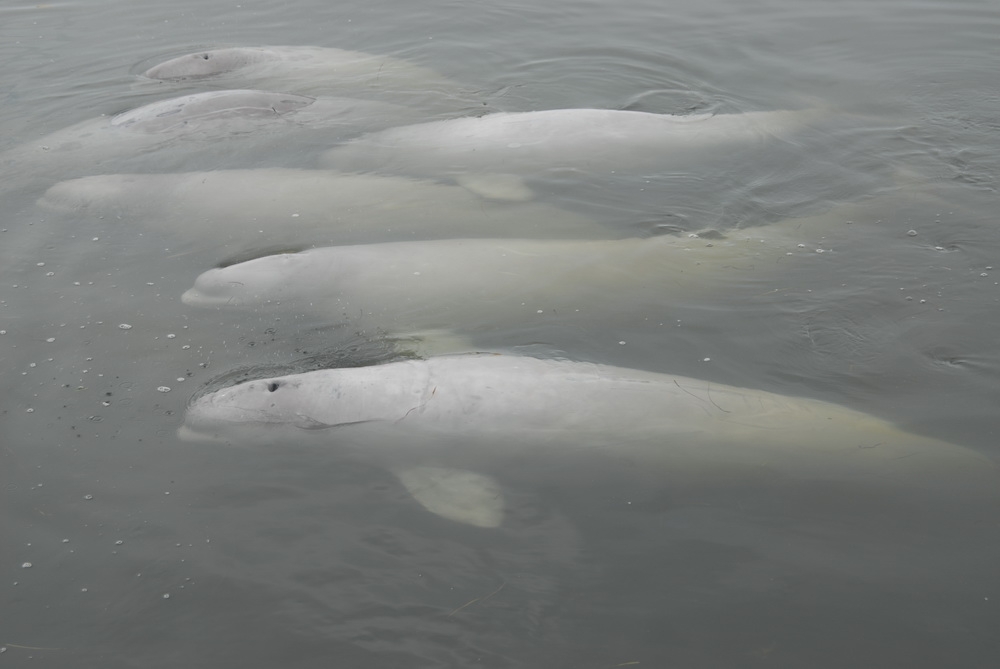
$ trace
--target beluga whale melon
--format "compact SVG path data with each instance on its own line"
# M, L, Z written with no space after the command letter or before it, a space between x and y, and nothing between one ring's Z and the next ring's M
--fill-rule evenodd
M413 117L411 111L404 107L381 102L348 98L316 98L300 95L259 90L240 89L197 93L153 102L115 115L84 121L0 154L0 166L15 182L50 185L59 179L103 172L119 171L131 165L146 167L151 164L159 171L169 170L174 164L192 166L203 160L214 166L227 159L236 164L246 162L231 155L238 150L257 157L268 155L274 148L274 140L286 146L299 135L322 130L324 142L337 137L344 139L368 130L386 127ZM148 155L157 151L156 160L151 162Z
M434 239L452 237L603 237L609 235L609 228L572 212L535 202L488 202L463 188L431 181L389 176L344 174L333 171L263 168L166 174L125 174L99 175L70 180L52 186L37 203L44 209L75 216L86 215L112 220L115 225L140 224L178 233L200 247L211 245L219 250L216 260L228 254L272 246L294 247L371 242L386 239Z
M300 46L234 46L197 51L166 60L147 69L143 74L145 78L158 81L177 82L189 81L215 87L236 88L253 87L309 95L343 95L374 98L420 107L428 112L454 111L472 103L463 99L462 87L430 69L395 57L328 47Z
M864 489L880 494L997 501L999 480L995 464L973 450L902 431L884 420L830 403L677 376L587 363L495 354L464 354L346 369L329 369L250 381L196 397L189 405L178 436L186 440L227 442L235 446L286 448L292 444L329 449L330 457L350 457L392 471L420 504L441 517L483 527L495 527L504 521L504 481L520 479L524 484L558 485L572 471L602 472L620 464L637 473L655 474L666 485L692 486L721 472L765 487L784 480L843 487L844 494L855 495Z
M425 176L450 177L462 181L469 187L479 183L489 190L490 175L524 178L543 175L554 170L571 170L582 175L607 176L625 170L685 170L711 159L729 159L734 150L752 150L777 137L788 137L819 119L821 112L814 110L681 115L600 109L560 109L528 112L504 112L397 127L365 135L323 153L320 166L351 171L373 170Z

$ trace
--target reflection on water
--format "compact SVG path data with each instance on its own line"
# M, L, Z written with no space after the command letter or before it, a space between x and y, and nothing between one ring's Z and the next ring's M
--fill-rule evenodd
M509 516L499 529L474 528L438 518L416 504L389 473L332 449L184 444L174 436L189 399L202 389L253 376L384 361L419 345L407 338L399 349L384 337L391 321L350 317L335 323L316 310L198 309L179 301L198 276L218 264L305 242L274 234L264 245L216 227L190 199L155 188L126 207L80 213L35 204L61 180L103 174L259 168L312 168L331 143L323 131L298 127L294 133L249 133L209 144L190 142L76 160L5 161L0 234L0 362L4 370L0 425L4 595L0 623L3 658L42 666L176 666L180 664L430 666L840 666L859 659L869 666L992 666L997 656L997 506L790 477L752 478L724 468L668 478L613 455L602 467L530 454L531 477L511 477L504 490ZM994 458L1000 363L995 342L998 250L995 191L997 140L992 113L997 17L976 3L889 5L716 2L666 10L657 3L498 5L323 3L214 5L102 2L2 8L0 149L18 152L57 132L160 100L206 90L196 81L155 83L136 76L157 61L209 46L284 44L317 45L384 54L438 71L458 88L456 113L589 107L679 113L828 108L832 121L754 152L618 175L547 174L531 183L531 202L486 202L476 216L509 206L519 225L557 211L567 226L591 224L589 236L684 242L690 232L713 227L731 240L764 235L769 224L809 233L803 248L710 267L680 295L630 279L630 289L576 283L573 288L606 312L545 314L545 322L474 316L472 346L607 363L836 402ZM355 242L398 242L398 230L386 225ZM455 212L424 195L425 216Z

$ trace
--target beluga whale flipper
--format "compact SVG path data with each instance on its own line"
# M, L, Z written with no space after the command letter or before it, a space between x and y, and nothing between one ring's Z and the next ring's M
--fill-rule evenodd
M336 48L305 46L233 46L197 51L166 60L145 70L143 77L157 81L192 81L217 87L236 88L253 87L309 95L344 95L386 100L421 108L431 117L435 111L454 111L464 106L471 106L472 101L463 100L462 87L432 70L399 58Z
M852 493L861 487L883 493L997 500L1000 490L997 468L989 459L969 449L905 432L881 419L830 403L671 375L586 363L495 354L464 354L346 369L328 369L250 381L196 397L189 405L179 435L183 439L278 448L292 444L317 446L391 470L424 508L444 517L486 528L502 523L503 493L499 483L511 479L551 485L585 462L590 473L625 463L633 472L655 472L665 484L687 485L720 472L765 486L777 480L836 482Z

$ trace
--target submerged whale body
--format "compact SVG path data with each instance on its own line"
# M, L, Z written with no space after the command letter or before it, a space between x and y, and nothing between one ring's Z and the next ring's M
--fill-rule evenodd
M594 109L565 109L544 111L499 113L398 127L366 135L323 153L321 166L338 169L392 171L410 174L463 176L467 171L525 175L555 169L568 169L604 176L619 170L680 167L685 168L711 157L725 157L734 149L755 147L768 138L784 137L814 121L820 113L814 110L757 112L734 114L677 116L642 112Z
M637 314L662 314L665 307L728 292L734 288L772 280L791 262L821 262L813 251L858 230L846 222L868 220L898 200L893 196L834 208L824 214L703 237L662 235L645 238L607 239L442 239L329 247L263 257L203 272L182 298L185 303L201 307L286 310L315 313L331 322L401 333L447 328L466 333L567 319L600 323Z
M69 214L111 218L172 231L200 243L211 244L231 252L277 245L344 244L376 241L384 238L423 239L476 236L547 237L577 236L590 237L608 236L608 229L580 215L543 204L531 202L488 202L463 188L424 180L387 176L344 174L332 171L274 168L270 169L224 170L171 174L129 174L101 175L65 181L50 187L38 203L43 209Z
M315 313L327 321L395 333L447 329L470 333L569 319L600 323L637 313L663 313L663 309L764 275L775 259L790 253L805 254L795 244L806 236L782 236L765 229L733 235L733 239L713 241L669 236L607 240L451 239L338 246L267 256L203 272L181 299L191 306L255 310L265 309Z
M936 210L944 206L939 198L903 187L858 202L838 204L820 213L742 229L622 239L439 239L328 247L261 257L203 272L182 298L188 305L211 308L283 311L314 314L332 324L344 324L398 334L448 329L465 335L553 323L604 323L639 317L662 322L666 310L742 291L758 295L786 285L788 269L829 268L841 252L853 256L870 246L872 235L893 234L882 222L920 207Z
M10 171L13 179L29 179L49 185L55 180L97 172L119 170L155 151L165 153L168 148L180 150L181 164L191 165L197 156L205 156L214 164L237 144L252 155L266 155L269 141L275 139L286 144L295 133L323 130L325 141L339 137L344 139L367 130L386 127L413 117L413 112L403 107L381 102L344 98L318 98L259 90L241 89L205 92L158 101L112 116L85 121L0 154L0 168ZM164 160L157 160L157 169L165 168ZM219 142L228 142L223 151Z
M147 69L143 74L146 78L161 81L176 81L191 80L223 87L255 87L311 95L346 95L377 98L422 105L427 110L455 109L461 94L458 84L427 68L393 57L334 48L303 46L263 46L259 47L227 47L195 52L170 59Z
M314 444L349 453L392 470L421 505L444 517L486 528L503 522L503 492L492 472L514 475L533 471L557 477L571 462L591 458L598 462L627 459L643 470L654 467L666 477L698 477L714 469L738 470L748 477L769 475L874 486L880 490L914 490L933 495L995 495L998 479L991 461L969 449L907 433L882 420L834 404L669 375L584 363L492 354L465 354L347 369L330 369L252 381L197 397L189 406L179 435L185 439L275 446L293 443ZM552 468L538 467L550 457L564 466Z

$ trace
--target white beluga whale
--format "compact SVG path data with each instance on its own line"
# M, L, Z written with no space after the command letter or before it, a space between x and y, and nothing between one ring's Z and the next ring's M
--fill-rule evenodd
M905 186L856 202L837 204L820 213L745 228L648 237L575 239L474 238L419 240L313 248L301 252L268 255L203 272L182 296L184 303L198 307L236 310L308 313L329 324L343 324L400 335L449 330L465 336L508 328L564 323L605 323L639 316L662 321L667 308L701 304L721 296L760 294L781 287L792 270L816 272L835 270L839 254L855 257L867 253L873 235L903 234L888 222L922 207L939 211L944 205L940 199Z
M786 137L816 121L824 114L816 110L755 112L736 114L697 114L688 116L599 109L559 109L527 112L504 112L397 127L364 135L327 151L321 157L320 166L350 171L373 171L456 178L471 188L480 183L489 192L503 191L491 185L491 179L530 178L558 170L571 170L580 174L604 177L623 171L687 169L711 158L729 159L731 151L754 148L775 137Z
M229 254L258 248L360 243L388 239L422 239L477 236L544 237L606 237L610 229L578 214L536 202L489 202L461 187L402 177L344 174L332 171L266 168L249 170L224 170L170 174L123 174L91 176L62 182L51 187L38 202L43 209L73 215L87 215L109 219L118 225L142 224L172 231L201 245L210 244Z
M899 203L900 194L889 194L858 203L838 205L821 214L742 229L624 239L447 239L338 246L267 256L203 272L181 298L189 305L209 308L283 311L314 314L329 323L343 323L400 334L440 330L472 334L510 327L568 321L598 323L642 314L661 319L665 308L696 302L745 288L762 293L789 267L806 263L821 267L830 263L834 254L816 254L836 248Z
M776 258L788 252L806 253L796 248L797 236L776 242L773 235L754 231L724 241L667 236L610 240L450 239L328 247L262 257L204 272L181 298L188 305L208 308L310 312L325 321L401 334L448 329L465 333L488 332L497 328L578 319L601 322L634 312L662 314L664 307L723 290L753 271L755 259L768 266L767 258Z
M378 98L420 107L431 116L433 111L454 111L472 102L462 100L462 87L430 69L399 58L336 48L303 46L236 46L198 51L172 58L151 67L142 74L146 78L161 82L194 82L215 87L237 88L252 87L311 95L343 95Z
M0 168L15 180L48 185L60 179L97 173L120 171L130 166L148 167L151 163L158 171L168 170L175 165L197 166L199 159L213 166L247 162L231 155L239 149L251 158L265 156L276 147L269 142L277 141L283 147L295 141L316 143L314 132L323 131L323 141L345 139L367 130L386 127L413 117L413 112L404 107L381 102L348 98L318 98L259 90L227 90L203 92L154 102L118 114L85 121L11 149L0 154ZM150 161L148 155L157 151L156 161ZM296 139L299 134L307 135L305 139Z
M996 500L999 491L996 465L973 450L902 431L884 420L830 403L682 377L595 364L496 354L465 354L347 369L329 369L251 381L197 397L189 404L180 438L272 447L314 445L391 470L423 507L445 518L482 527L495 527L504 521L503 481L511 476L553 484L582 462L593 464L592 473L625 462L639 472L655 472L665 485L684 484L724 472L766 485L785 476L800 481L843 482L848 494L863 485L885 492Z

